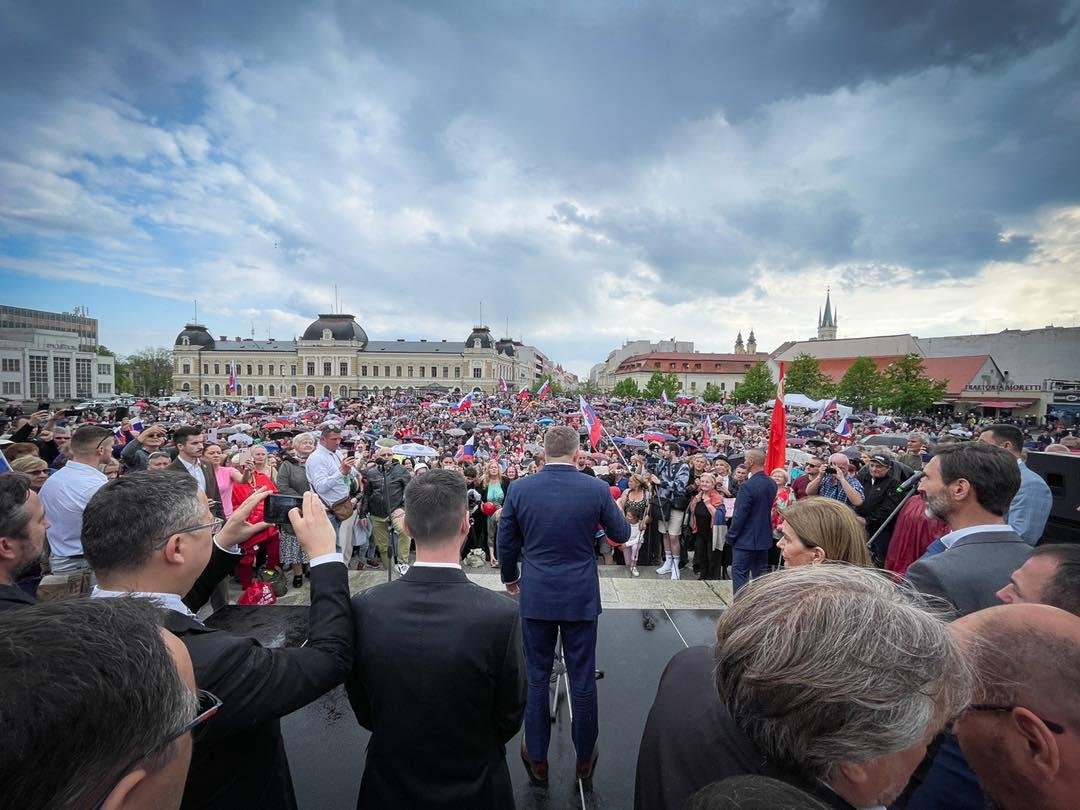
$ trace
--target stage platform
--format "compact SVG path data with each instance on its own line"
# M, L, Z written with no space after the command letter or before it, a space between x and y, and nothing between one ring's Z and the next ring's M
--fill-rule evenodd
M574 755L566 706L562 704L549 749L550 783L547 789L531 788L518 755L520 736L507 744L507 756L518 808L528 810L575 808L632 808L634 778L640 737L659 679L670 657L685 646L710 643L720 610L669 608L658 605L654 609L605 608L599 622L597 662L605 677L598 682L600 729L600 757L591 793L586 793L583 805L574 775ZM282 727L300 810L354 810L370 734L357 724L341 686L283 720ZM243 607L232 605L209 617L208 624L255 637L268 646L299 646L307 636L307 607L295 605ZM419 726L416 735L426 732Z

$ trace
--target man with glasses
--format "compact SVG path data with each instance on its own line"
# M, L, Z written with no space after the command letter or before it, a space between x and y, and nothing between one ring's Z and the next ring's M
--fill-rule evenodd
M0 684L0 751L0 778L4 806L26 808L153 808L168 810L179 808L192 749L192 735L221 705L212 694L197 694L191 657L180 640L160 627L164 613L144 599L72 600L42 604L0 614Z
M200 582L208 588L216 584L205 574L215 540L226 552L267 527L267 523L247 524L246 519L269 491L257 491L235 510L224 527L212 514L205 496L189 474L169 471L127 474L101 488L85 509L82 542L99 581L95 597L144 596L167 608L165 627L180 638L192 656L198 686L219 696L224 704L220 713L196 742L183 805L192 808L294 808L296 802L279 724L280 718L316 699L344 680L352 664L352 620L346 571L341 554L335 551L336 534L316 493L305 493L302 510L292 510L289 517L299 542L310 558L311 586L308 639L304 647L267 649L252 639L204 626L180 599Z
M812 456L805 464L804 470L805 474L796 478L792 484L792 489L797 500L808 497L806 490L810 481L817 476L824 465L824 460Z
M78 574L89 570L80 539L84 510L91 497L108 481L101 468L110 460L115 437L109 429L93 425L84 425L75 430L68 445L69 461L45 482L40 491L40 497L50 524L48 538L51 551L51 569L53 574L62 575Z
M135 471L147 469L149 460L152 454L160 450L166 439L166 432L163 426L153 425L135 436L134 440L126 443L120 457L125 471Z

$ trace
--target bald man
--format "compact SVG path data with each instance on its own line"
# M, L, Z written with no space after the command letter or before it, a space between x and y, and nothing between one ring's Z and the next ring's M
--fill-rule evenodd
M819 469L806 488L807 495L827 497L854 507L861 507L864 501L864 490L862 484L855 476L848 473L850 461L842 452L830 455L825 466Z
M773 542L772 537L771 512L777 489L776 483L764 470L766 452L758 447L746 451L744 464L748 474L747 480L739 486L727 539L733 550L732 575L733 591L737 592L751 579L768 573L768 551Z
M1063 810L1076 807L1080 789L1080 696L1075 689L1080 672L1080 618L1049 605L1014 604L983 609L955 621L953 627L972 641L969 648L981 685L975 702L955 721L955 733L966 759L975 772L984 791L1000 810Z

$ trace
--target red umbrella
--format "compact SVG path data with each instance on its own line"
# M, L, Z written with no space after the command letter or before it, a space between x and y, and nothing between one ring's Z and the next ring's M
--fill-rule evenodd
M280 429L286 427L286 425L280 422L276 421L272 421L264 424L263 427L266 429Z

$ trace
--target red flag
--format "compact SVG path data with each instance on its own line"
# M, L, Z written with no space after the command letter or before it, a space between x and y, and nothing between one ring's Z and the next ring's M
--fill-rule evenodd
M784 363L779 364L779 379L777 387L777 393L771 419L769 440L765 465L765 473L771 475L772 471L778 468L784 468L786 461L786 414L784 404Z

